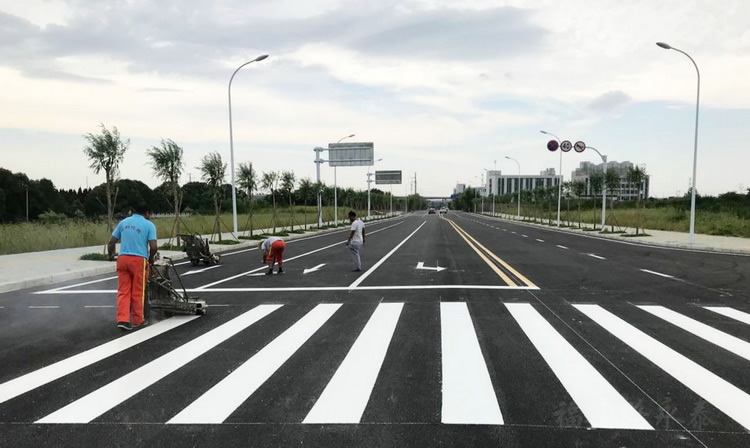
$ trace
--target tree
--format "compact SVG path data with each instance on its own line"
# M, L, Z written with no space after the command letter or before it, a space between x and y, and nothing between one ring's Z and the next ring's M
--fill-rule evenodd
M262 189L269 190L272 198L272 219L273 233L276 233L276 220L277 216L276 209L275 192L277 188L277 184L279 176L277 172L272 171L270 172L264 172L261 177L261 181Z
M621 184L621 179L617 172L613 169L609 169L606 173L604 179L605 184L607 189L610 193L612 199L614 199L617 192L619 192ZM610 215L610 222L612 223L611 230L614 231L615 218L614 217L614 201L615 200L610 200L610 211L612 212Z
M571 190L573 194L577 199L578 215L579 229L581 226L581 197L584 195L586 186L584 181L573 181L571 184Z
M214 227L217 233L219 241L221 238L221 233L220 220L222 188L225 181L226 170L227 166L222 160L220 153L213 152L203 157L201 164L198 168L202 174L202 179L207 185L212 197L215 216L215 223Z
M119 165L123 162L125 152L128 148L129 144L129 140L123 142L117 128L115 126L111 132L101 123L101 135L94 135L89 133L84 136L90 145L84 148L84 152L91 162L90 168L97 174L104 170L106 182L107 216L108 230L111 233L113 229L113 217L117 194L115 186L119 176Z
M180 210L182 201L179 182L180 177L184 169L183 156L183 149L170 139L162 139L161 143L161 147L152 146L146 153L151 159L150 164L154 175L170 185L172 192L175 220L170 237L169 244L171 244L171 239L176 237L180 232Z
M314 192L314 185L309 178L303 178L299 183L297 190L297 196L302 199L304 207L304 222L305 228L307 225L307 209L308 201L315 197Z
M627 179L630 184L636 186L637 190L636 203L637 216L636 221L636 235L638 235L641 221L640 202L643 183L647 175L645 168L636 166L634 167L629 167L627 175ZM645 234L645 228L644 231Z
M290 229L293 230L293 221L294 217L292 207L293 202L292 199L292 194L294 190L295 186L296 179L294 173L291 171L283 171L281 174L281 189L283 193L288 196L289 204L290 218Z
M602 193L602 189L604 184L604 173L597 171L590 174L589 177L590 193L594 201L594 209L593 213L594 219L593 224L595 228L597 220L596 217L596 209L597 211L596 203L596 194ZM601 230L604 231L603 227Z
M239 164L237 172L237 182L242 189L246 191L248 199L250 230L250 236L253 236L253 212L252 205L253 195L257 188L258 181L257 174L253 167L252 162L246 163L244 162Z

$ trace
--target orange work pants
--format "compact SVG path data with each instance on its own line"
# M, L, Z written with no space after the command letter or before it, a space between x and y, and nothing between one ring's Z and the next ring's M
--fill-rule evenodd
M129 255L120 255L117 259L118 293L117 294L117 322L129 322L134 325L139 325L143 323L144 319L144 304L146 297L146 288L149 272L148 260L142 257Z
M285 242L282 240L277 240L272 243L269 249L268 255L265 262L273 262L277 263L281 268L283 264L283 253L285 249Z

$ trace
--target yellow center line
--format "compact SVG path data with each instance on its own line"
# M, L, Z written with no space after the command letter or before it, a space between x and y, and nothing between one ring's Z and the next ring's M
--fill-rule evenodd
M480 243L459 226L452 221L448 220L455 228L461 232L465 233L468 238L472 241L480 248L492 257L496 261L512 273L523 282L528 286L532 287L536 287L536 285L521 274L507 263L492 252Z
M512 286L518 286L510 277L503 272L493 263L475 246L469 241L457 227L457 226L451 219L446 219L453 227L457 232L466 242L493 270L493 271L505 281L507 285Z

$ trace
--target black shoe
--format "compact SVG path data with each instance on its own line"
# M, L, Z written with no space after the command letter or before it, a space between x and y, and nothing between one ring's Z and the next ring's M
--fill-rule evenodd
M133 328L129 322L118 322L117 324L117 328L124 331L131 331Z
M281 268L278 269L278 274L283 274L284 272L285 271Z
M138 329L144 327L148 325L148 321L149 320L145 319L144 320L141 324L137 325L131 325L131 329Z
M353 269L352 272L361 272L361 269Z
M267 271L265 275L272 275L273 273L273 269L269 269L269 271Z

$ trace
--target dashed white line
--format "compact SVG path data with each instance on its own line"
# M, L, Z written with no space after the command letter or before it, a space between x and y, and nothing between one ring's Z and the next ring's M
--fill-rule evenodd
M528 236L524 234L522 234L522 237L527 238L528 238Z
M590 254L586 254L589 256L597 259L606 260L606 258L593 254L589 253Z
M536 241L544 243L545 241L541 239L536 239Z
M566 250L570 249L569 248L565 246L560 245L556 245L556 247Z
M56 309L61 307L59 306L53 306L49 305L51 306L29 306L30 309Z
M641 271L655 275L667 278L674 278L673 276L657 272L645 269L640 269Z
M516 234L516 232L514 231L510 232L513 234Z
M85 305L84 308L113 308L116 306L112 305Z

